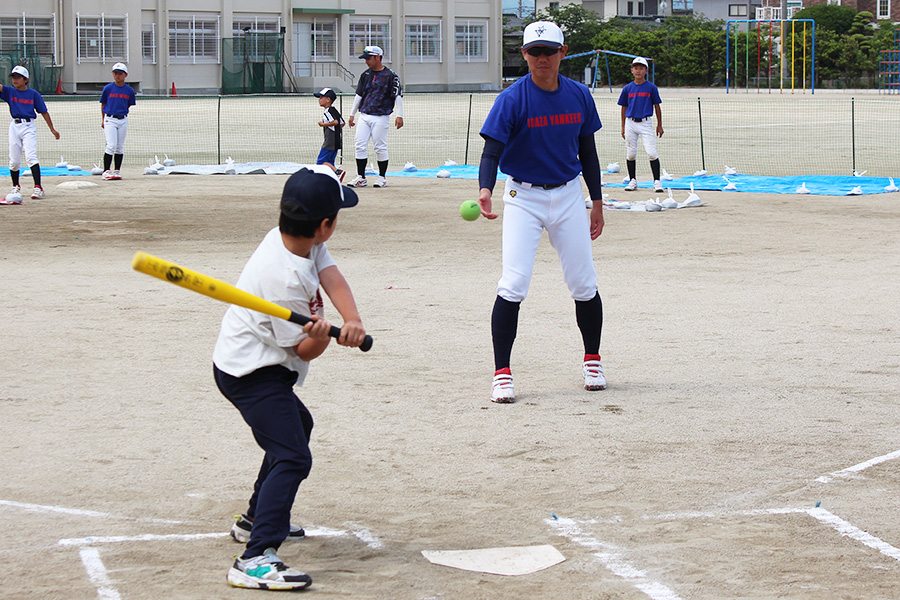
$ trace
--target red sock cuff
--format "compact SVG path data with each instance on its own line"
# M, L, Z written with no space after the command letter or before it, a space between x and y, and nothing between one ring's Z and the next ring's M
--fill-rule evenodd
M585 354L584 357L584 361L594 360L599 361L601 360L601 356L598 354Z
M499 369L495 371L495 376L503 374L507 375L511 375L511 372L509 367L505 368Z

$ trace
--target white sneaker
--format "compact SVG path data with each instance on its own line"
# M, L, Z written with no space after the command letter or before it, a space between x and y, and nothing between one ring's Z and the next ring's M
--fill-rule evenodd
M662 184L660 180L655 180L654 183L654 191L658 193L660 193L664 191Z
M18 205L22 204L23 197L21 196L20 186L17 185L12 187L12 191L1 200L0 199L0 204L5 205Z
M103 180L109 180L113 179L112 172L111 170L107 170L103 172L101 176Z
M387 184L386 179L384 176L378 176L374 184L373 183L373 187L377 188L381 188L386 187Z
M583 364L584 389L590 391L597 391L606 389L607 385L603 369L602 362L598 360L585 360Z
M32 199L40 199L45 197L45 193L42 187L37 185L36 185L31 196Z
M231 586L244 588L270 590L298 590L308 587L312 582L311 576L286 566L276 554L274 548L268 548L263 555L245 559L237 558L228 573L227 580Z
M515 397L512 378L509 368L499 370L494 376L492 384L491 401L497 403L511 403L515 402Z
M253 521L249 519L245 514L235 515L235 521L230 532L231 537L238 543L246 543L250 540ZM301 527L290 523L288 538L301 538L305 537L305 530Z
M638 185L636 179L631 179L624 189L626 190L624 191L633 191L637 189Z
M365 187L367 184L367 179L358 175L352 179L347 185L350 187L357 188Z
M121 171L117 169L112 172L112 177L111 175L110 179L115 180L121 180L122 178L120 172Z

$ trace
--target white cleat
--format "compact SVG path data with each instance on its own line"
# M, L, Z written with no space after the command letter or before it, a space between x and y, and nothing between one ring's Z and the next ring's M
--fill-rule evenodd
M386 187L387 183L386 178L383 176L378 176L373 184L373 187L377 188L381 188Z
M654 190L656 193L660 193L664 191L664 189L660 180L655 180L654 183Z
M367 179L358 175L352 179L347 185L353 188L359 188L364 187L368 185Z
M630 179L630 180L624 189L626 190L624 191L634 191L636 190L638 186L638 182L634 179Z
M42 187L37 185L36 185L31 196L32 199L41 199L45 197L45 193Z
M497 403L511 403L515 402L515 397L512 377L508 369L502 369L495 374L492 382L491 401Z
M607 383L604 374L602 362L598 360L587 360L583 362L584 389L590 391L597 391L606 389Z

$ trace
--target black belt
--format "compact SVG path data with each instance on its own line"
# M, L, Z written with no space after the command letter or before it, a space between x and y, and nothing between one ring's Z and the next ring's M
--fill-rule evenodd
M23 123L28 123L32 121L34 119L30 118L13 118L14 122L18 124Z
M116 115L106 114L107 117L118 119L122 119L126 118L127 115Z
M534 188L541 188L547 190L554 189L566 185L565 183L555 184L535 184L531 183L530 186ZM528 183L516 178L511 178L516 183L521 184Z
M635 122L641 122L644 120L650 119L650 117L646 117L642 118L633 118L631 119Z

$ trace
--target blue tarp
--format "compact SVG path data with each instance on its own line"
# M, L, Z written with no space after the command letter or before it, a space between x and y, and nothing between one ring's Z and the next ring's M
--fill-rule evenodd
M68 168L54 167L46 167L42 165L40 169L41 172L41 176L60 176L65 175L69 176L74 175L91 175L90 170L69 171ZM10 176L10 171L8 167L0 167L0 176L5 177ZM27 172L30 174L30 168L24 165L20 166L20 174Z
M695 190L723 191L729 181L734 184L739 192L785 194L796 194L799 187L804 184L811 194L841 196L847 195L854 187L860 187L863 194L886 193L885 188L891 184L890 179L886 177L869 177L814 175L782 177L771 177L738 174L729 176L719 175L695 176L680 177L670 181L663 181L664 188L688 190L692 182ZM422 169L413 172L401 171L393 171L388 175L399 177L436 177L438 171L445 170L450 171L450 178L467 179L478 179L478 167L470 165L459 165ZM622 173L613 174L603 173L604 181L609 189L623 188L625 184L621 182ZM639 183L639 188L653 190L653 185L651 181ZM505 175L499 173L498 180L505 179Z

